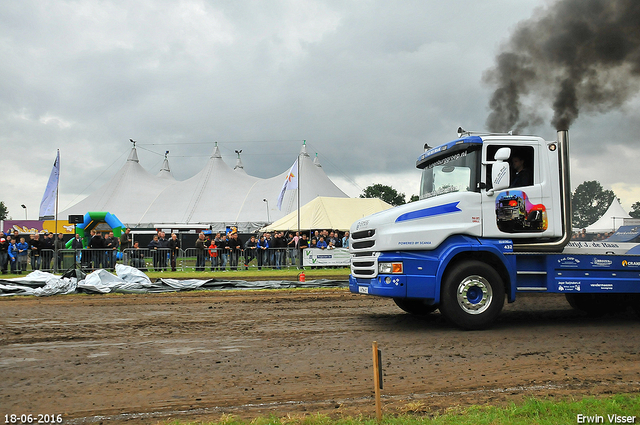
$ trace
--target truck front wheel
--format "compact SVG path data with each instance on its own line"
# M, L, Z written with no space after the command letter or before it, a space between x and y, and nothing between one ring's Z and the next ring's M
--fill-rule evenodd
M445 275L442 286L440 310L445 317L456 325L465 329L484 329L491 325L503 308L505 293L504 284L499 274L490 266L482 262L474 260L469 260L455 265Z
M426 316L430 314L438 308L438 304L430 304L425 300L421 299L403 298L394 298L393 300L399 308L408 313L413 315L420 316Z

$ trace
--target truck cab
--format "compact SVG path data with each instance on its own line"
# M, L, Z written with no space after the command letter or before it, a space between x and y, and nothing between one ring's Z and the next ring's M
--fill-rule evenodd
M401 309L413 314L428 314L437 309L450 321L465 329L481 329L489 326L501 311L505 300L515 302L516 292L566 293L571 304L591 309L600 308L606 294L633 293L636 301L640 290L640 259L624 246L613 244L570 246L571 220L568 144L568 132L559 130L557 140L547 141L537 136L517 136L509 134L476 134L459 130L459 138L432 148L427 146L415 163L422 172L419 200L369 216L355 222L351 228L351 263L350 292L393 298Z

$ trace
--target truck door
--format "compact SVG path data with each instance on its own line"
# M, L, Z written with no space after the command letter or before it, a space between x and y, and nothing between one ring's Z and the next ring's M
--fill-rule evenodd
M548 183L543 179L538 156L539 144L533 143L529 144L485 143L483 147L482 156L485 165L482 177L486 187L482 192L483 236L488 237L499 237L513 239L528 238L546 236L549 232L548 213L543 196L543 186ZM493 161L496 151L506 146L512 151L509 159L510 179L511 185L507 189L493 192L491 185L491 164L486 163Z

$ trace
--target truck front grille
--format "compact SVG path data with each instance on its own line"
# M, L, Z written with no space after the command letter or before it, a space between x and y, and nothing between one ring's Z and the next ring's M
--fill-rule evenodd
M368 229L355 232L351 236L354 241L350 244L350 251L352 255L351 260L351 273L354 277L371 278L377 276L377 260L379 253L371 250L375 245L375 229Z

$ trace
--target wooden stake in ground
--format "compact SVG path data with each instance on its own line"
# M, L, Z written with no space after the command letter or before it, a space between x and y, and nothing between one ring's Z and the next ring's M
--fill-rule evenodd
M381 352L378 348L378 344L375 340L372 345L373 362L374 380L374 386L376 409L376 415L379 422L382 420L382 411L380 391L383 387L382 383L381 358Z

